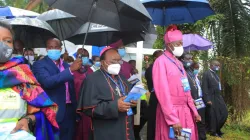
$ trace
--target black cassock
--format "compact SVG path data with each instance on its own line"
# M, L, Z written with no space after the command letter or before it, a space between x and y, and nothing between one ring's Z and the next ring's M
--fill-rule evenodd
M147 83L148 88L151 93L150 96L148 109L146 114L147 114L148 123L147 124L147 140L153 140L155 139L155 135L156 119L156 110L158 102L157 98L154 91L153 90L153 83L152 74L153 64L146 70L145 75L145 76Z
M118 111L118 100L120 97L118 91L116 90L116 86L108 77L104 71L99 70L89 75L87 78L86 78L81 90L80 97L78 105L78 110L82 110L86 115L92 117L92 126L93 128L91 132L91 136L89 140L134 140L134 136L132 124L132 116L127 116L127 113L122 113ZM128 82L124 78L120 76L114 76L118 81L121 77L126 90L126 95L130 90L130 86ZM111 88L106 80L110 81ZM113 91L115 92L110 92Z
M190 85L192 98L195 100L199 99L200 98L202 97L199 97L199 91L198 86L195 80L195 76L191 70L186 70L188 76L188 80ZM203 109L199 109L198 112L201 117L202 121L197 123L198 131L199 140L206 140L206 132L205 117L205 108L201 108Z
M210 101L212 102L212 105L208 105L206 109L206 121L208 125L208 132L209 130L211 134L216 134L216 133L220 135L221 133L221 129L227 120L228 114L227 108L223 98L221 95L221 91L220 80L219 76L213 71L212 70L208 70L203 74L202 83L202 88L203 92L204 100L206 103Z

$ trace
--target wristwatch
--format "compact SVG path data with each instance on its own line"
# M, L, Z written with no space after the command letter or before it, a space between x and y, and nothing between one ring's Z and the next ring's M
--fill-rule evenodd
M30 131L34 130L33 129L34 123L30 117L27 116L23 118L26 119L28 122L28 126Z

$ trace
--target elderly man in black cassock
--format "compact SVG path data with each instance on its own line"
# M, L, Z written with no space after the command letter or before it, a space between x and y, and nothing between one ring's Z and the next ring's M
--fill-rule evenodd
M127 113L131 107L135 107L137 103L134 101L129 102L131 103L123 102L130 90L130 86L126 79L119 74L121 66L121 58L117 51L117 50L107 47L101 53L101 68L87 77L86 80L82 86L81 93L78 105L78 111L83 111L84 113L92 118L92 127L91 136L90 140L134 140L133 126L132 121L132 116L128 116Z
M206 120L208 124L208 130L210 133L210 135L220 137L224 134L221 131L221 129L227 120L228 114L227 108L223 98L221 95L221 90L222 90L221 86L221 82L219 77L217 74L217 73L220 69L220 63L216 60L212 60L210 63L210 69L203 74L202 83L202 90L204 94L204 99L207 105L206 112Z
M202 99L203 97L203 95L200 82L198 78L199 69L199 65L197 62L193 62L193 57L191 54L185 53L180 58L180 62L181 60L183 64L187 75L191 90L191 93L193 100ZM205 108L201 108L197 110L198 112L201 117L201 122L197 122L197 124L199 140L206 140L206 133L205 116Z

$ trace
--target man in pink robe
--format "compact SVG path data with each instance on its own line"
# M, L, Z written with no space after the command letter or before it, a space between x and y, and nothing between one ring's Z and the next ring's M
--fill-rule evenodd
M163 55L158 58L155 62L153 68L153 80L155 92L157 98L159 103L158 104L156 114L156 129L155 140L170 140L169 135L169 128L172 126L176 135L180 135L182 128L186 128L191 129L191 140L198 140L198 133L195 121L202 121L196 109L191 95L190 90L184 89L187 85L183 81L183 79L187 78L185 71L181 62L176 58L183 54L182 39L182 35L181 31L179 31L175 25L171 25L168 29L164 37L166 48L166 50Z

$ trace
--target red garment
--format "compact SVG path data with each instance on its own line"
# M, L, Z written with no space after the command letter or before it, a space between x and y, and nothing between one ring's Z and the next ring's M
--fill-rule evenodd
M132 74L131 74L133 69L131 64L130 64L127 62L123 60L123 64L121 65L121 69L119 74L123 75L126 79L129 79L130 78Z
M86 140L90 139L88 137L90 132L91 126L91 118L87 116L82 113L81 115L80 113L81 119L78 123L77 121L76 128L76 135L75 140ZM80 95L80 91L82 83L86 77L86 75L93 73L92 69L89 66L86 73L79 73L78 71L74 72L74 82L75 86L76 96L77 102L79 99Z

